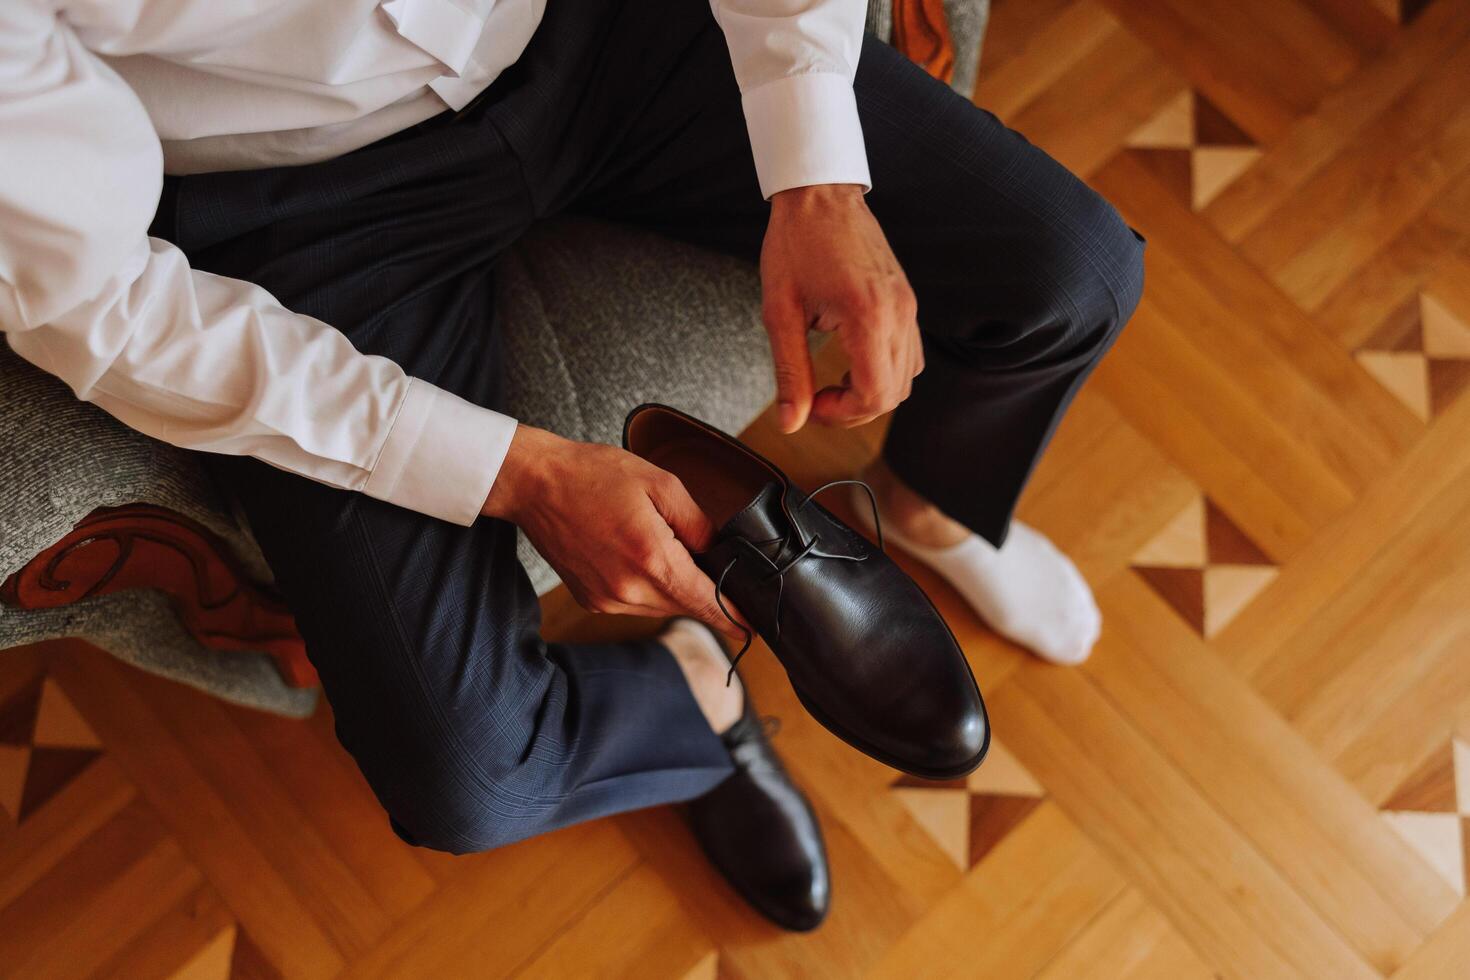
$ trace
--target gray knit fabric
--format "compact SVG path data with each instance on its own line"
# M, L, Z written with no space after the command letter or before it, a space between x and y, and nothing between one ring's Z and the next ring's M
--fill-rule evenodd
M124 427L95 406L77 400L62 382L34 368L0 342L0 499L0 582L67 533L81 519L98 507L144 502L166 507L193 519L225 539L244 567L259 580L269 581L269 571L253 541L232 514L224 496L190 456ZM8 645L0 633L0 649Z
M738 433L774 395L768 351L759 322L759 279L752 265L633 230L586 221L561 220L539 228L507 255L499 267L498 302L506 347L508 412L521 420L579 440L618 444L625 412L643 401L664 401ZM97 507L137 503L158 504L195 520L223 538L248 575L267 583L271 573L236 509L200 466L196 457L133 432L0 345L0 582L62 536ZM82 637L137 666L241 703L293 717L311 713L316 694L286 687L266 653L224 653L202 649L181 627L162 594L137 591L93 598L59 610L19 611L0 606L0 650L57 637ZM957 50L956 90L970 94L989 5L988 0L946 0ZM555 586L557 577L523 538L518 551L539 594ZM892 0L873 0L868 11L870 29L885 41L891 34Z
M889 42L892 36L893 0L869 0L867 11L867 18L866 29L881 41Z
M982 53L983 42L990 14L990 0L944 0L952 39L955 47L955 70L951 84L956 91L967 98L971 98L975 90Z
M525 239L500 267L501 322L506 328L509 404L514 415L525 422L583 441L619 444L623 418L636 404L655 400L674 405L735 433L744 428L775 395L769 355L759 316L759 277L753 265L646 233L610 225L570 220L550 223ZM523 537L518 552L539 594L557 585L556 576Z

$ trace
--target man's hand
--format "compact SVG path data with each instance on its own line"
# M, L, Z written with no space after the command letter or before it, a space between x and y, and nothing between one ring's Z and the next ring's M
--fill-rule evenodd
M802 428L809 417L823 423L853 427L891 410L908 396L913 379L924 367L913 290L856 185L822 185L785 190L774 195L762 252L763 314L775 364L781 430L790 433ZM807 338L808 329L836 332L851 366L841 385L815 391Z
M520 424L481 513L517 524L561 577L578 603L590 611L657 617L687 613L733 638L742 636L715 605L713 583L694 563L689 552L707 549L715 529L677 477L619 448L573 441Z

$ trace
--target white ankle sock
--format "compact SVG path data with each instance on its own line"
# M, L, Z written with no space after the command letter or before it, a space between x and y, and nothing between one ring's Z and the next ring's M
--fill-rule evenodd
M934 548L916 544L884 524L885 542L897 545L932 568L957 590L992 629L1045 660L1060 664L1078 664L1087 658L1100 632L1101 617L1090 589L1073 563L1042 534L1019 521L1013 521L1005 543L999 550L975 534L948 548ZM854 487L853 505L861 521L872 532L869 501L860 488Z

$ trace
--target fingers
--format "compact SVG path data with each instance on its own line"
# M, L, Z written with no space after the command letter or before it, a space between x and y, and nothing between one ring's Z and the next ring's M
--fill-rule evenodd
M812 417L823 424L851 427L863 425L890 411L910 395L914 378L924 369L922 343L912 309L912 301L901 296L894 298L890 310L861 312L842 323L837 329L851 367L841 384L824 388L813 397Z
M775 296L767 298L763 308L763 317L770 340L778 397L779 427L785 433L795 432L805 425L811 411L814 384L810 353L807 343L807 322L803 307L794 296Z
M867 424L882 415L882 401L870 390L865 390L857 386L848 374L841 385L827 387L818 392L814 401L813 418L824 424L851 428Z
M678 547L671 547L668 556L668 577L665 586L668 596L678 609L733 639L743 639L744 634L721 610L715 598L715 583L696 566L686 551ZM726 599L725 606L738 623L746 625L741 613Z
M679 479L660 470L649 497L676 537L655 559L655 566L648 570L654 586L665 601L665 614L683 612L734 638L740 638L743 634L720 609L715 597L715 584L693 561L690 552L704 552L713 542L716 530ZM740 615L731 608L737 620Z
M690 495L681 481L672 474L662 470L656 470L656 474L650 486L649 496L655 508L685 549L692 552L701 552L710 548L715 536L715 529L707 516Z

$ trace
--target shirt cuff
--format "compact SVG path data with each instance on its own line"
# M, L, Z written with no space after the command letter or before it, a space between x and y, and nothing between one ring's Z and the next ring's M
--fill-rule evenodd
M481 407L423 381L411 377L407 395L385 441L377 463L362 490L368 496L464 526L474 524L501 466L517 427L516 419Z
M852 84L846 76L833 73L810 73L783 77L751 89L743 95L743 106L761 191L767 200L782 189L820 184L859 184L871 190L871 181L862 131Z

